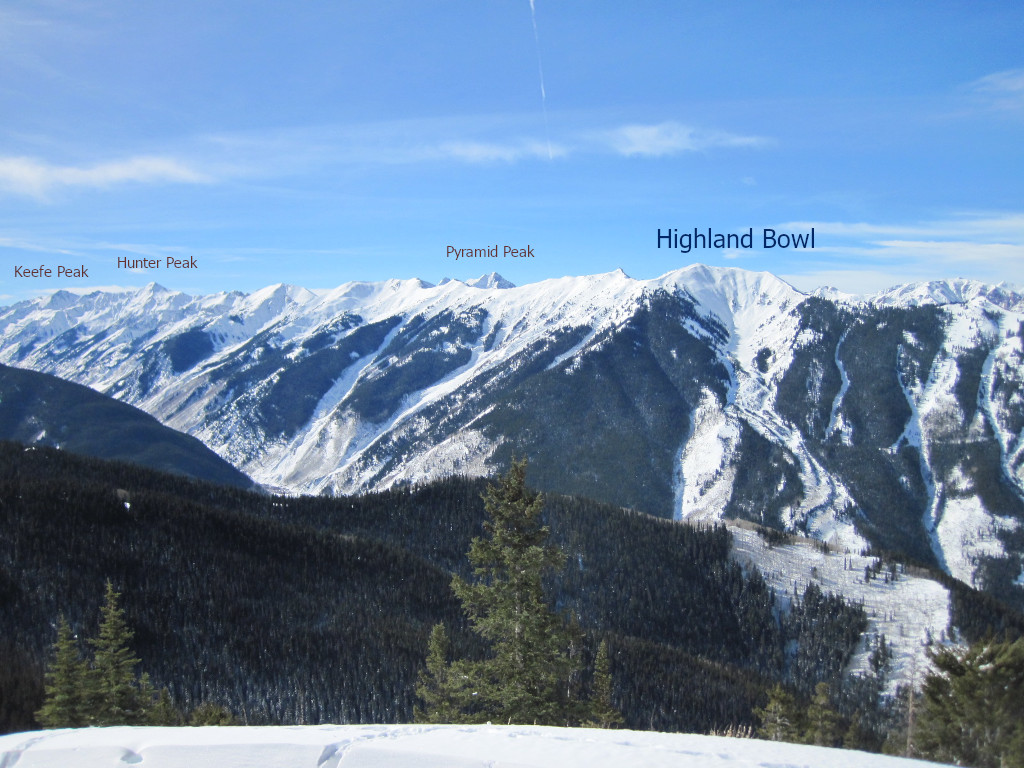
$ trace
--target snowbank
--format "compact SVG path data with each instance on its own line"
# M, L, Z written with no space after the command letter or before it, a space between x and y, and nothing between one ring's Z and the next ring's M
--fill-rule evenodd
M183 767L194 768L299 768L304 765L314 768L568 768L581 765L590 768L658 767L719 768L908 768L935 764L852 751L751 740L684 734L513 726L351 725L347 726L179 728L127 727L27 732L0 737L0 768L53 766L91 768L137 765L147 768Z

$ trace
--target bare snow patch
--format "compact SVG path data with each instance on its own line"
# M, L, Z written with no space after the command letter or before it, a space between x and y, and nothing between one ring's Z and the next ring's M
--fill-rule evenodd
M727 417L713 393L704 389L701 402L694 412L692 432L681 448L675 484L675 518L698 520L719 519L730 497L735 470L731 462L740 438L740 428L736 421Z
M897 573L895 579L886 578L886 570L865 582L865 569L875 566L876 559L851 552L837 551L827 554L805 541L771 547L753 530L730 525L734 546L734 556L746 566L758 568L779 595L801 595L812 580L826 593L842 594L849 602L862 602L870 624L865 636L884 634L894 654L888 687L891 694L899 683L909 683L916 671L918 685L929 664L925 649L929 641L939 642L945 637L950 619L949 593L944 586L930 579L908 573ZM867 672L872 648L864 643L851 660L850 672Z

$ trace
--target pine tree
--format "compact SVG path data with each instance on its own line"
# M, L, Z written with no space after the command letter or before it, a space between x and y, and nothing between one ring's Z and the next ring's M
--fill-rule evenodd
M63 615L59 617L57 639L54 645L54 662L46 673L45 698L43 706L35 715L39 723L48 728L81 727L87 723L85 683L87 669L81 658L69 624Z
M439 623L433 627L429 641L426 670L421 671L415 692L424 705L414 707L414 721L422 723L457 723L467 721L464 712L471 704L472 692L467 690L466 684L470 680L464 667L466 662L448 663L450 641L443 624Z
M590 720L588 724L600 728L615 728L621 726L624 721L621 713L617 710L612 702L612 681L607 642L602 640L599 646L595 662L595 667L592 696L590 702Z
M145 703L136 684L135 669L139 662L128 646L134 634L126 622L123 611L118 604L119 596L109 580L106 584L105 601L101 611L101 622L98 636L90 641L94 649L94 662L88 678L88 698L90 710L90 723L97 725L113 725L138 724L145 721Z
M842 741L842 746L844 749L865 751L875 751L865 724L865 719L863 713L859 711L853 714L850 718L848 727L843 736Z
M238 721L232 712L222 705L211 702L204 702L193 710L189 717L188 722L189 726L233 726L238 725Z
M913 688L913 676L910 685L899 685L895 697L890 701L892 716L881 750L885 754L905 757L920 758L923 754L917 746L915 709L920 706L921 693Z
M162 726L179 726L184 724L184 718L181 712L174 704L166 687L161 689L156 700L148 709L146 720L149 725Z
M822 746L836 746L839 742L839 716L831 706L829 686L824 682L819 682L816 686L806 717L808 724L806 735L806 743Z
M754 714L758 717L760 724L757 731L758 735L762 738L773 741L800 742L801 738L800 715L792 695L781 686L777 684L769 693L769 700L763 708L755 709Z
M1013 643L979 642L965 651L943 648L930 654L936 671L927 676L923 687L921 709L917 725L917 745L923 755L930 759L988 768L1024 768L1024 721L1020 716L1020 707L1024 697L1024 637Z
M578 720L583 712L571 689L575 663L569 652L574 642L562 618L549 609L542 584L546 574L561 567L565 558L559 550L547 543L549 529L540 522L544 499L525 487L526 461L513 461L508 473L489 486L483 498L489 519L484 523L485 537L473 538L468 555L476 579L470 583L456 576L451 585L474 629L490 646L492 655L481 662L455 662L447 674L447 692L455 694L461 718L517 723L564 725ZM433 679L438 681L438 659L435 655ZM427 709L424 717L444 717Z

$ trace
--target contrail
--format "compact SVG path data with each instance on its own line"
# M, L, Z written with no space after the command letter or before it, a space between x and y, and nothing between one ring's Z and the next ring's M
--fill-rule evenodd
M553 159L552 149L551 147L546 106L546 93L541 55L535 9L535 0L529 0L537 57L540 82L540 87L542 99L542 108L544 119L547 148L549 160Z

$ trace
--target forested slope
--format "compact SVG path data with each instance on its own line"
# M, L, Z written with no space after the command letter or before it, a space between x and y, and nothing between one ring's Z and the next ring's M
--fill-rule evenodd
M398 722L411 719L415 676L423 664L430 627L439 620L449 624L458 652L476 653L448 585L453 571L464 571L468 541L482 529L484 481L457 478L353 498L277 497L194 481L118 463L81 458L59 451L2 443L0 453L0 633L9 664L0 678L0 711L5 729L27 728L41 692L41 670L55 636L56 618L64 613L80 636L92 635L107 578L121 593L143 669L185 709L207 699L224 704L249 723ZM864 623L861 611L826 595L810 593L780 620L774 597L756 572L745 575L729 558L730 538L723 528L700 529L574 498L549 496L546 512L554 540L567 552L567 567L550 586L554 602L587 629L587 659L602 636L611 642L615 696L630 727L696 731L753 721L752 708L764 702L766 687L781 679L798 691L810 691L819 680L836 681Z
M83 386L51 375L0 364L0 439L55 447L96 458L127 461L154 469L245 488L255 486L251 479L218 456L196 438L165 426L148 413Z

